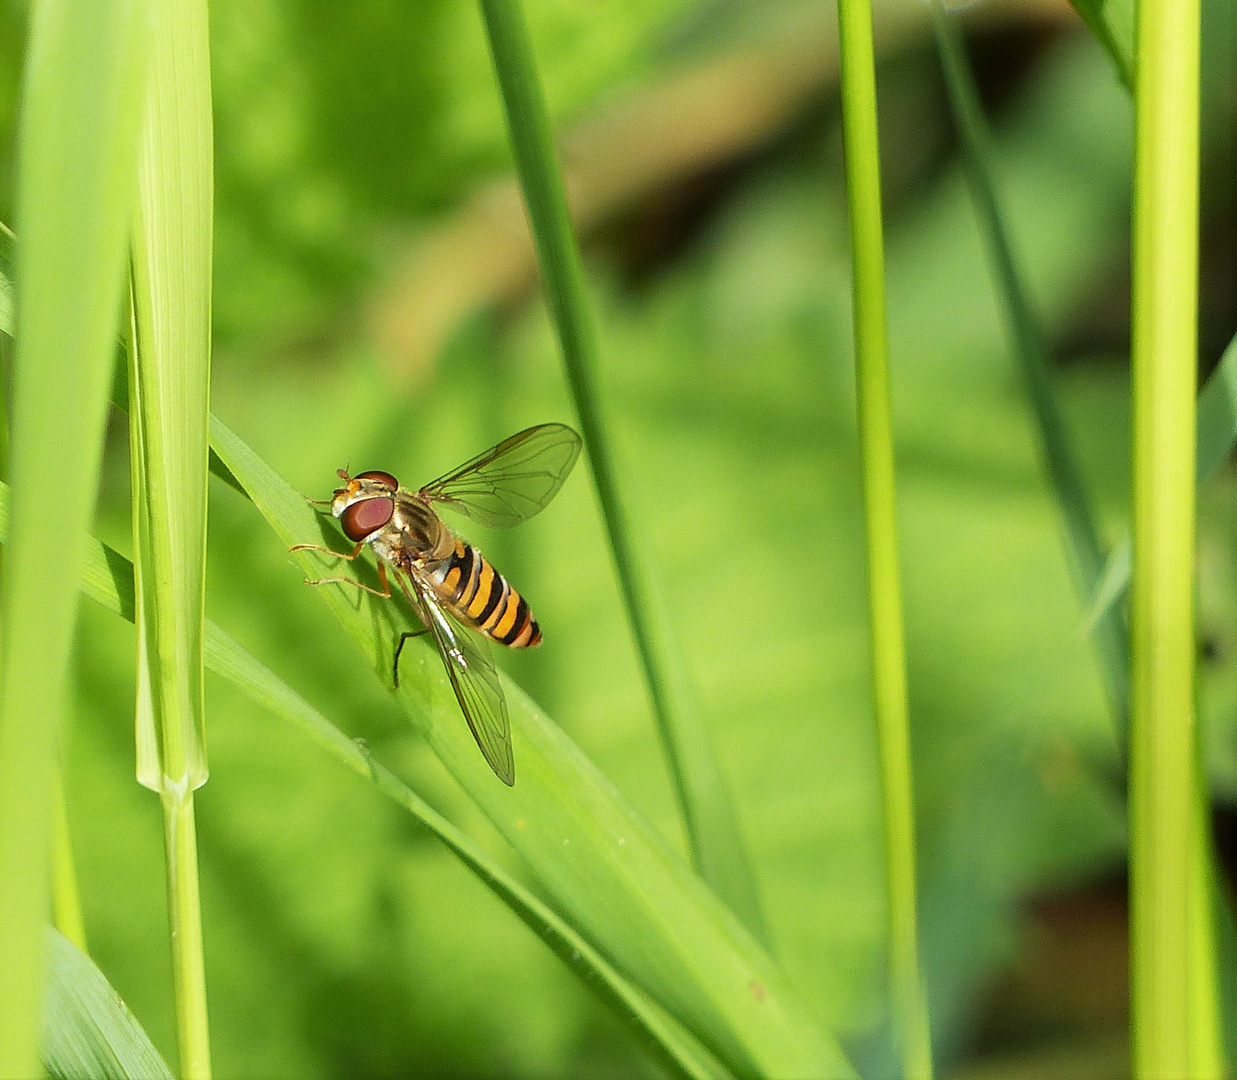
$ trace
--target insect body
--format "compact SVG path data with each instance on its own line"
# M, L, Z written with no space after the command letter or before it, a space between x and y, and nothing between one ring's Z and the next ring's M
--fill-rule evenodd
M515 775L505 698L484 637L516 649L536 646L542 633L525 600L475 547L456 535L438 516L434 504L450 507L486 526L506 529L529 519L551 501L573 466L582 444L578 434L563 424L545 424L522 431L416 492L402 487L390 473L369 470L354 477L339 469L344 486L335 490L330 505L346 536L357 546L347 555L314 545L297 545L293 550L314 549L352 561L369 545L377 557L381 592L348 577L320 579L309 583L344 582L386 598L391 596L388 570L436 642L464 715L488 763L503 782L513 786ZM393 677L397 688L399 655L406 640L427 630L402 634L395 650Z

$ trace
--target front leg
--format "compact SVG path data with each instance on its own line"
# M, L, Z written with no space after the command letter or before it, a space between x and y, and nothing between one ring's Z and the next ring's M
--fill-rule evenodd
M392 597L389 581L384 563L379 562L377 567L379 579L384 587L381 591L373 588L357 580L340 576L321 579L305 579L305 584L316 586L332 583L343 583L352 585L362 590L384 599ZM340 555L343 558L355 558L355 553L352 557Z
M365 541L363 540L357 543L351 553L346 554L322 545L312 544L298 544L289 548L290 552L305 550L319 551L339 559L353 561L357 559L364 547Z

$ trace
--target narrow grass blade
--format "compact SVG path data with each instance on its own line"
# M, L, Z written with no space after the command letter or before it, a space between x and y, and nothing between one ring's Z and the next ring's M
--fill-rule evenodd
M913 795L897 528L895 467L889 387L883 235L872 13L869 0L838 0L840 70L847 197L851 244L855 362L872 645L874 710L880 754L888 894L889 989L894 1032L904 1078L922 1080L933 1075L930 1023L919 955Z
M1128 584L1134 558L1128 534L1101 565L1099 538L1074 458L1069 448L1046 361L1047 352L1018 269L997 203L988 132L957 28L937 4L933 9L937 45L964 151L975 201L996 271L996 276L1037 417L1049 473L1067 527L1066 532L1080 590L1093 598L1084 623L1087 632L1095 631L1117 728L1123 748L1128 725L1128 634L1118 604ZM1198 793L1189 844L1193 853L1190 924L1197 1008L1192 1011L1191 1057L1206 1076L1214 1067L1203 1062L1220 1041L1214 1026L1216 1019L1215 959L1210 943L1212 893L1216 890L1206 818L1202 811L1205 795ZM1237 414L1232 395L1237 386L1237 350L1232 345L1198 400L1195 475L1200 480L1225 458L1237 433Z
M209 1041L192 792L207 780L203 675L212 251L213 153L207 13L205 0L156 0L151 79L144 113L133 236L130 416L138 644L136 733L138 781L161 796L165 831L174 982L181 1074L189 1080L210 1076Z
M1199 395L1197 405L1196 467L1195 472L1196 483L1200 483L1214 473L1232 453L1237 441L1237 335L1230 342ZM1084 621L1084 628L1089 632L1127 593L1132 567L1132 549L1128 533L1109 555Z
M1132 1050L1135 1076L1214 1076L1220 1057L1218 1047L1201 1048L1200 1032L1217 1026L1198 1009L1215 995L1197 985L1209 965L1198 964L1197 934L1206 934L1205 950L1214 954L1208 904L1197 896L1199 843L1182 839L1193 835L1203 788L1198 775L1194 701L1195 405L1196 316L1197 312L1200 10L1198 0L1139 0L1137 29L1132 300L1134 567L1131 593L1132 697L1130 744Z
M1120 77L1126 87L1132 89L1134 84L1134 46L1135 0L1070 0L1088 27L1109 54L1116 66Z
M720 1067L654 1003L616 972L612 965L565 921L385 767L373 759L362 741L351 739L209 620L205 630L205 666L236 686L256 702L299 729L343 765L369 780L385 795L430 829L554 951L601 1000L612 1007L646 1049L674 1076L703 1080L724 1075ZM136 617L134 570L131 562L117 552L92 538L88 540L80 588L94 601L133 623ZM0 482L0 543L6 539L8 488Z
M42 1043L42 1061L53 1080L78 1080L87 1076L93 1080L172 1080L172 1074L133 1014L88 956L57 930L46 931L49 965Z
M585 293L580 255L556 158L550 121L520 0L480 0L506 114L510 138L532 228L549 307L556 329L617 571L694 862L701 875L759 939L766 937L757 886L738 823L738 816L698 711L684 667L674 645L670 622L621 499L614 458L596 382L599 353L595 328Z
M957 25L937 0L933 0L932 9L935 38L973 199L1005 315L1037 425L1044 464L1065 527L1067 550L1079 594L1084 600L1096 595L1105 571L1103 548L1078 466L1070 446L1048 365L1048 352L1005 227L997 193L991 139ZM1129 702L1129 637L1121 609L1110 604L1095 627L1095 637L1104 683L1121 745L1125 744Z
M513 683L504 680L519 774L517 786L508 789L486 765L465 725L440 659L423 635L403 648L398 702L453 776L524 859L561 916L626 978L643 990L737 1075L778 1076L853 1076L835 1040L823 1033L784 975L731 912L566 737ZM331 525L218 420L212 422L212 445L284 544L340 542ZM406 607L332 584L317 590L385 685L390 685L393 651L400 631L418 625ZM312 578L333 564L316 553L297 552L297 561ZM376 584L374 572L358 563L353 570Z
M132 453L140 458L135 506L135 536L139 537L137 567L144 604L147 659L159 668L151 680L158 732L139 732L138 780L156 792L172 785L195 789L207 780L202 680L208 440L213 170L206 4L157 0L150 89L142 134L133 243L134 341L130 415L135 425Z
M10 474L13 494L12 536L5 553L0 619L4 631L0 660L0 970L0 1076L30 1076L38 1071L38 1021L46 945L53 761L62 714L83 544L95 499L106 404L123 284L125 245L133 199L139 107L144 84L148 14L144 0L104 0L84 5L66 0L41 0L32 9L18 148L17 222L22 238L16 276L21 325L14 359ZM56 520L54 543L49 540L49 511Z

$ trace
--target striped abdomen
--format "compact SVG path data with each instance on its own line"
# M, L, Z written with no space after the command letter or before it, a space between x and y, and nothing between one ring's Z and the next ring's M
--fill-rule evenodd
M456 537L454 551L437 566L429 576L440 599L461 621L500 643L515 648L531 647L540 643L542 635L526 601L475 547Z

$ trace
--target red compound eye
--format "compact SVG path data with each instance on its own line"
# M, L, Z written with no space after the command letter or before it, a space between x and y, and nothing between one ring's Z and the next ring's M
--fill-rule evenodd
M390 498L376 497L354 502L344 509L340 518L343 531L351 541L360 542L373 532L387 524L394 512L394 500Z
M393 490L398 489L399 484L395 477L388 473L381 471L367 471L357 475L355 479L369 480L376 481L386 486L388 486Z

